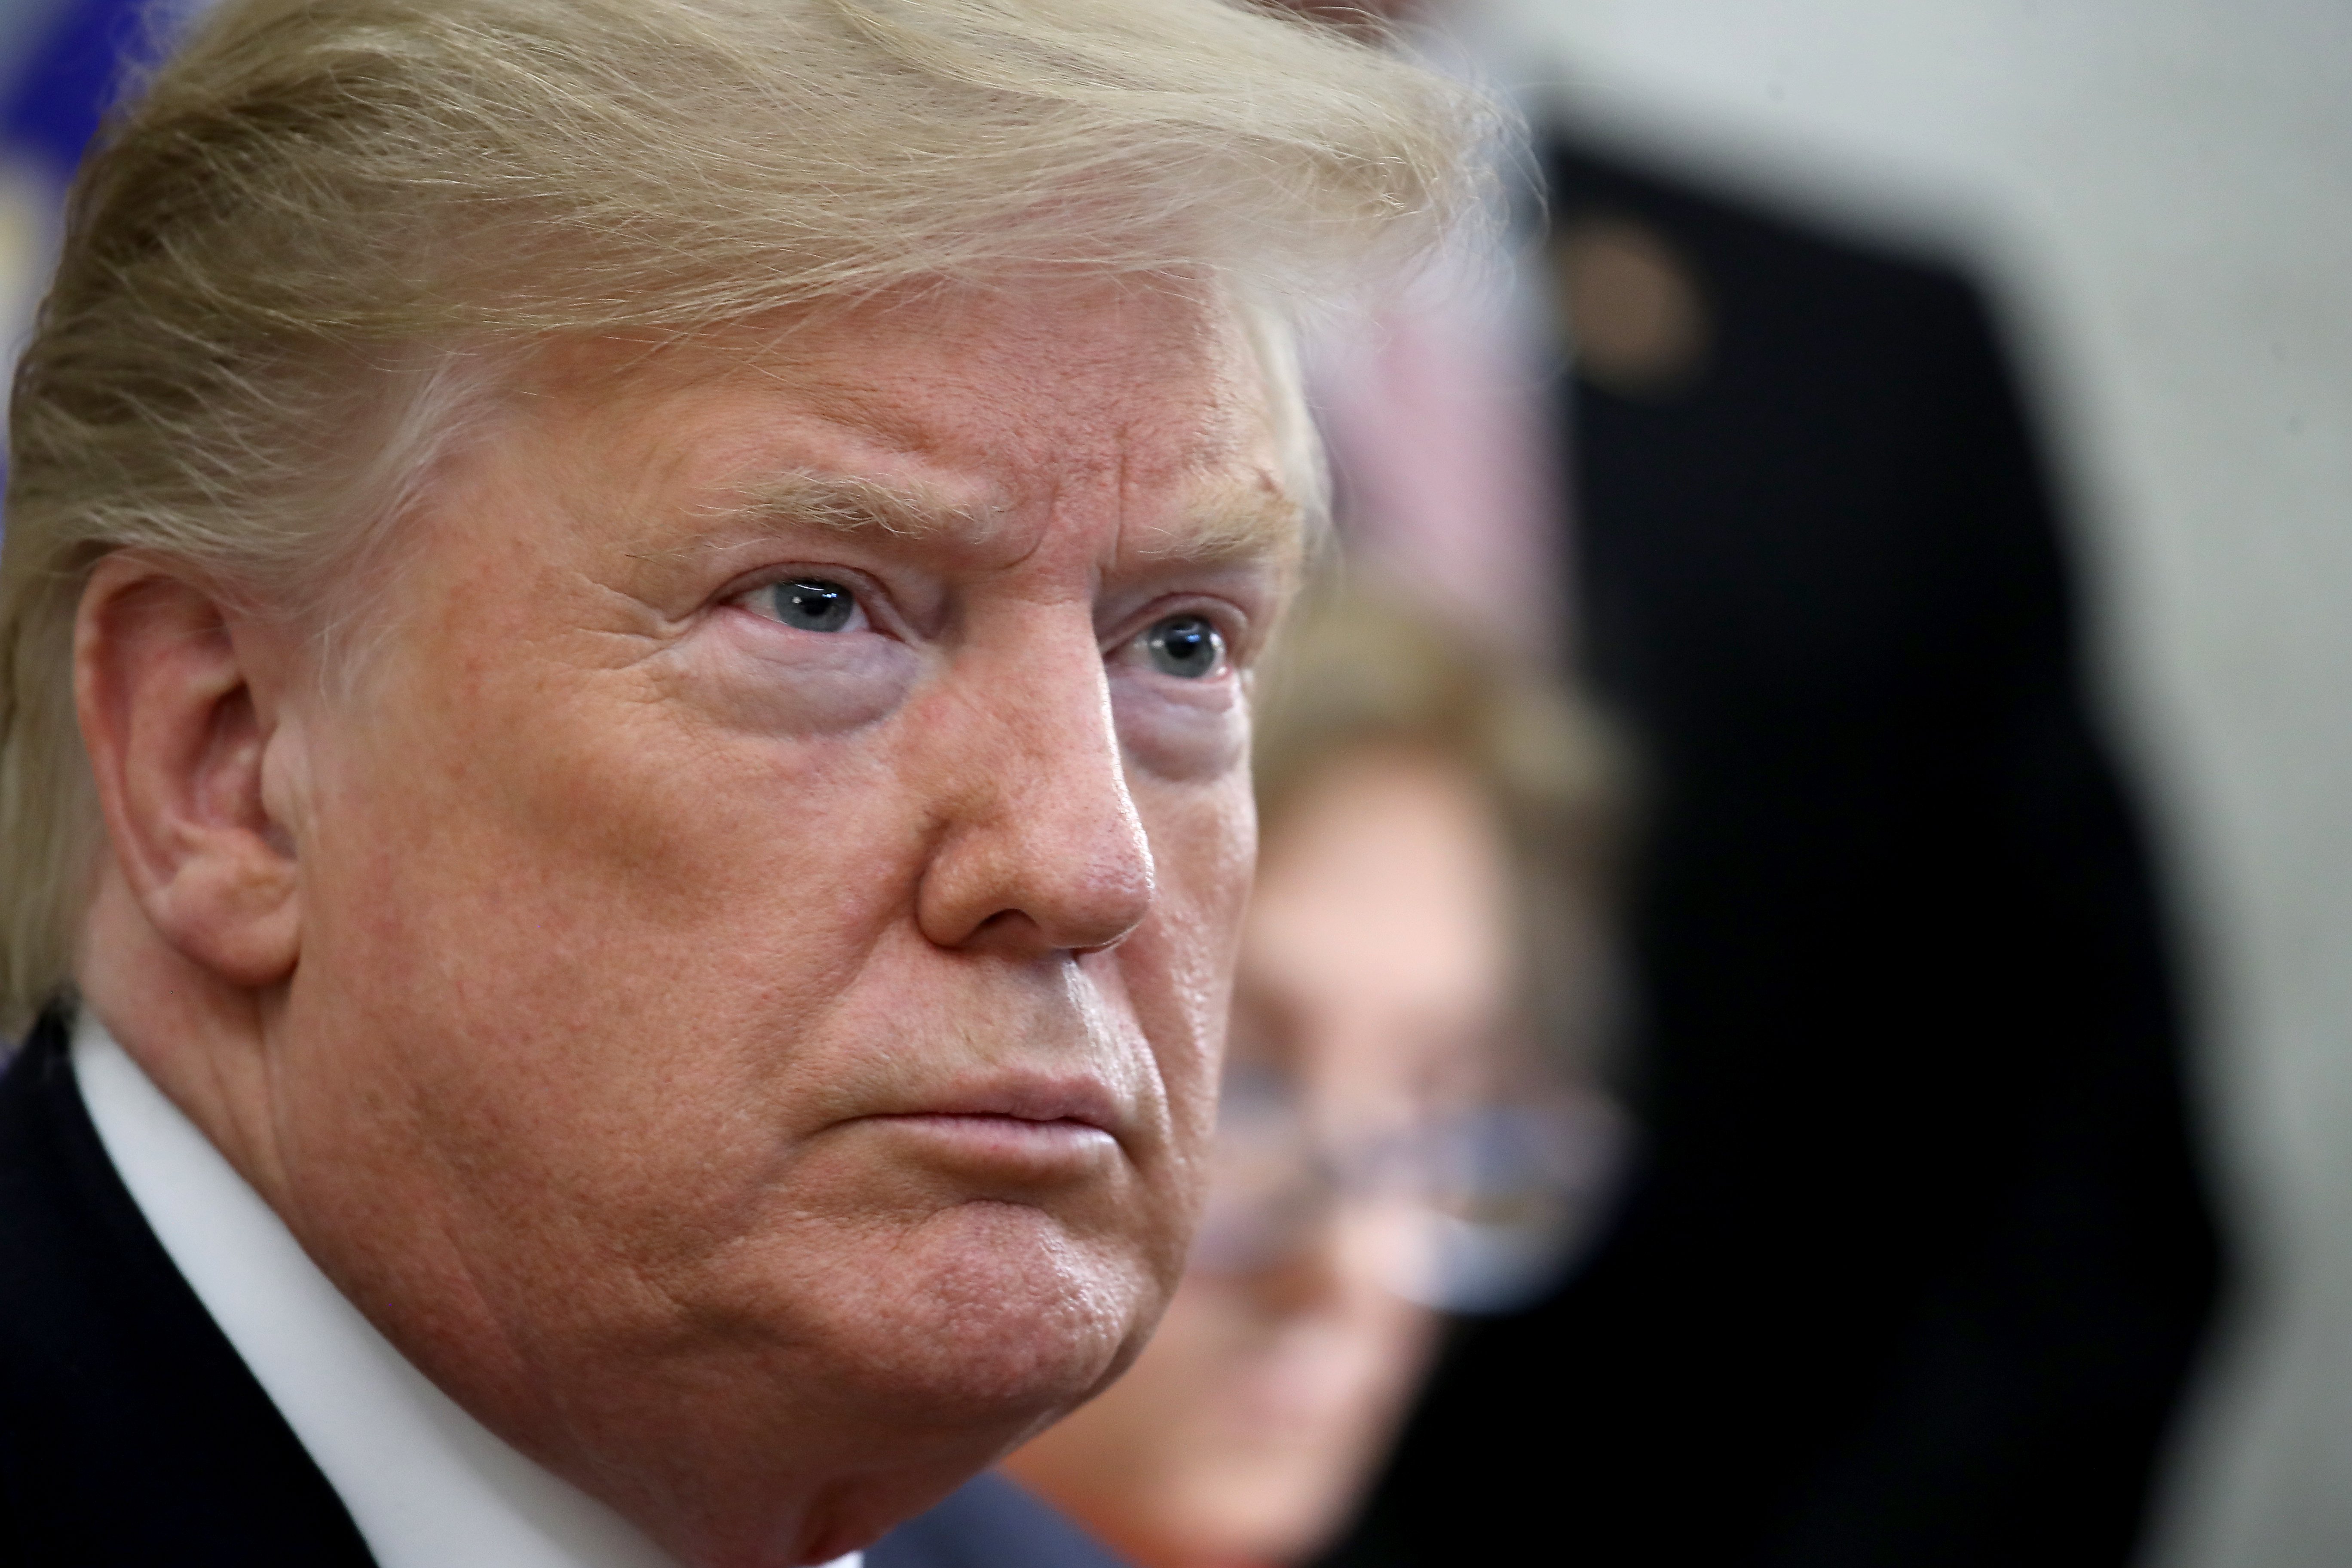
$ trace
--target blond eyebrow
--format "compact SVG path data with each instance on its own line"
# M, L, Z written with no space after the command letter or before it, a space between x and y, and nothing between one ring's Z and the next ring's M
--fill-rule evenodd
M960 502L927 487L892 485L857 475L798 470L771 478L750 489L741 504L726 509L750 520L814 525L827 531L848 535L876 531L907 540L950 535L969 541L983 540L1002 524L1005 510L1000 505Z
M928 487L891 485L858 475L793 470L748 488L741 500L721 510L752 523L812 525L842 535L878 532L898 539L950 537L982 542L1004 524L1009 510L1003 501L961 502ZM1148 530L1137 551L1149 560L1177 560L1215 565L1259 558L1295 559L1304 552L1307 530L1305 510L1285 494L1255 486L1234 485L1215 488L1186 507L1182 521Z
M1301 555L1308 539L1306 510L1282 491L1236 485L1213 490L1189 507L1181 525L1150 530L1138 552L1150 559L1178 559L1207 564L1222 564L1258 558L1288 559Z

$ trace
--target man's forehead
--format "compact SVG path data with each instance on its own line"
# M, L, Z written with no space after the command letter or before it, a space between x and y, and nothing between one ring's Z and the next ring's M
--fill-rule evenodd
M958 573L1052 561L1110 580L1164 581L1182 573L1262 573L1290 581L1305 554L1313 487L1283 437L1290 403L1273 384L1250 321L1223 300L1159 292L1063 287L1036 290L965 290L790 313L653 342L581 343L543 360L537 418L569 474L602 477L578 495L574 516L605 520L594 531L642 562L757 554L763 541L831 539Z

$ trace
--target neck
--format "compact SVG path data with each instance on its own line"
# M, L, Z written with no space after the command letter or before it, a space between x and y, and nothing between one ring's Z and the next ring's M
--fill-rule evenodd
M241 1177L281 1215L285 1213L286 1177L267 1112L268 1071L265 1041L274 997L236 987L183 955L150 922L119 871L110 863L99 881L83 929L76 982L84 1006L100 1021L145 1075L228 1161Z

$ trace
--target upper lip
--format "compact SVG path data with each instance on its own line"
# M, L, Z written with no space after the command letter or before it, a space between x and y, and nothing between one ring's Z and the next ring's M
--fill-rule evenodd
M1105 1085L1091 1078L1023 1074L992 1078L984 1083L961 1086L897 1112L908 1115L990 1116L1040 1122L1074 1121L1115 1133L1123 1120L1118 1100Z

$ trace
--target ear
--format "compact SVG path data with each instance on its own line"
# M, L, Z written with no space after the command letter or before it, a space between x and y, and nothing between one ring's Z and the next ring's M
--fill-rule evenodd
M272 986L290 973L299 950L299 915L294 837L272 816L264 789L265 763L273 744L291 743L274 724L274 671L284 668L282 638L245 614L185 564L121 551L99 562L81 597L76 626L75 672L78 711L117 867L154 930L184 956L239 988Z

